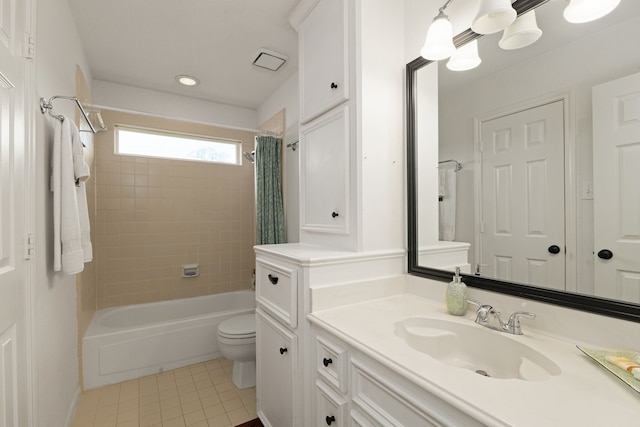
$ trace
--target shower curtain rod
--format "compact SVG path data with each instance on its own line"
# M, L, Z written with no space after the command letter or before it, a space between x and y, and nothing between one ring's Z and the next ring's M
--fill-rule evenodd
M448 159L450 160L445 160L437 162L440 164L449 163L455 163L455 172L456 172L460 171L463 167L461 163L456 160L452 159Z
M279 137L281 136L281 132L265 130L257 130L256 132L257 136L268 136Z
M58 99L62 99L75 101L75 102L86 122L89 126L92 133L95 134L97 132L90 120L86 111L80 102L77 97L60 96L56 95L57 96L53 96L47 100L44 98L40 98L40 109L43 115L48 112L50 116L55 118L60 121L64 121L64 116L58 115L52 113L53 106L52 104L53 100Z

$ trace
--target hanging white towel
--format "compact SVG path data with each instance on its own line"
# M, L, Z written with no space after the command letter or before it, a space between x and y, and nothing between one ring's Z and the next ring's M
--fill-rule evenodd
M69 118L65 117L62 121L56 120L52 157L51 190L53 194L54 244L54 271L62 271L67 274L76 274L83 271L84 263L92 260L92 250L85 184L90 175L89 167L84 160L82 142L76 126Z
M439 240L444 241L454 241L455 237L456 200L456 172L452 169L444 169L439 172L440 183L439 188Z

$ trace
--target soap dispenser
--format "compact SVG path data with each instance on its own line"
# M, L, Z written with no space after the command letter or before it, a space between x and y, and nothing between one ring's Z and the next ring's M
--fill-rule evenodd
M446 303L449 314L460 316L465 315L468 307L468 292L467 287L464 282L461 281L460 272L460 267L455 267L455 275L452 281L448 284L446 292Z

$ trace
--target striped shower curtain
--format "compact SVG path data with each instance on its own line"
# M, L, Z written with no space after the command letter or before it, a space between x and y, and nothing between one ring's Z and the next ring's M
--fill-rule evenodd
M284 210L282 192L282 139L271 136L257 136L256 159L257 215L257 238L257 245L285 243Z

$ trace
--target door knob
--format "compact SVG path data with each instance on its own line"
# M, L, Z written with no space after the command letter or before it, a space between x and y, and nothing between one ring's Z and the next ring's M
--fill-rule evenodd
M288 351L288 349L283 347L282 346L279 350L281 355L282 355Z
M552 254L556 254L560 253L561 250L559 246L557 245L553 245L548 248L548 252Z
M604 250L600 250L597 254L598 257L605 260L609 260L609 259L613 258L613 252L607 249L602 249Z
M270 274L269 273L268 278L273 285L276 285L278 282L279 278L276 276L274 276Z
M332 218L335 218L339 216L339 213L335 212L331 212L333 213L331 214Z

